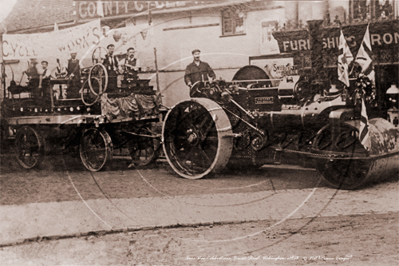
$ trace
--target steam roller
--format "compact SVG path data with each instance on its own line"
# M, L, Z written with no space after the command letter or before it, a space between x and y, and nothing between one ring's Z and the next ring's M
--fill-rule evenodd
M341 189L354 189L372 181L381 180L394 174L398 169L399 147L399 130L391 123L380 117L370 117L368 129L371 145L369 151L359 142L360 117L359 92L357 88L338 88L328 83L313 80L288 72L283 78L276 80L269 77L263 69L253 65L241 67L231 81L218 80L211 82L197 82L190 89L191 98L178 103L170 109L164 120L162 136L164 153L168 162L178 176L190 179L197 179L205 177L227 168L256 168L266 164L297 164L315 167L329 186Z

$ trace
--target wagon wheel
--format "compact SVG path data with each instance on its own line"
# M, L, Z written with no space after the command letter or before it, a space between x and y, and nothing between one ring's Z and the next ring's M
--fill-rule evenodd
M15 138L16 158L18 162L23 168L27 169L31 169L39 165L43 159L45 152L45 141L41 134L33 128L28 126L24 126L19 129L18 130Z
M91 106L95 104L97 102L101 95L95 95L90 88L88 82L88 80L86 80L83 84L81 90L80 90L82 102L87 106ZM94 80L93 82L93 86L99 86L99 84L97 80Z
M81 139L79 149L81 161L88 170L93 172L101 170L108 160L112 158L112 142L111 138L107 132L100 130L96 128L91 128L83 132Z
M174 171L182 177L190 179L198 179L222 169L226 166L231 154L233 146L232 131L230 122L227 115L219 105L213 101L205 98L193 98L193 99L180 102L169 111L164 122L162 134L164 152L168 162Z
M97 63L91 68L89 72L88 81L90 89L95 96L103 94L107 90L108 84L108 74L106 69L104 65L100 63ZM95 84L94 81L98 81Z
M133 164L139 166L146 166L151 164L158 158L159 154L160 141L156 138L142 136L138 136L129 142L128 145L129 152L132 159ZM156 134L147 127L141 127L137 134L144 135L148 135L150 136Z
M319 156L321 157L315 158L315 165L317 170L323 177L327 184L335 188L348 189L354 189L366 183L369 177L368 173L370 166L370 161L358 159L351 160L347 159L331 158L326 158ZM357 129L347 124L341 124L341 128L340 132L336 137L336 139L330 139L329 143L335 145L329 145L325 152L335 153L343 155L347 158L348 156L357 157L362 157L366 156L366 152L357 137L358 135ZM323 134L326 136L332 136L330 124L318 132L313 147L316 152L320 152L325 145L324 143L316 140L320 139L319 135Z

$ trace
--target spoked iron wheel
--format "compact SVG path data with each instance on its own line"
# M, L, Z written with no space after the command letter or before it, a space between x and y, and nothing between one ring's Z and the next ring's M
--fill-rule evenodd
M159 155L159 151L160 143L159 139L151 137L155 134L152 130L147 127L141 127L137 134L144 136L138 136L133 139L128 143L128 147L131 158L134 165L139 166L147 166L153 163L157 159Z
M45 141L38 131L33 128L28 126L24 126L18 130L15 138L16 158L18 162L23 168L27 169L31 169L39 165L42 161L45 154Z
M193 98L193 99L181 102L174 106L168 113L165 119L162 134L164 143L163 144L164 152L169 164L176 173L182 177L190 179L198 179L222 169L226 166L231 154L233 146L232 131L230 122L227 115L219 105L213 101L205 98Z
M102 131L96 128L90 128L84 132L81 138L79 149L81 160L84 165L88 170L93 172L101 170L104 166L108 160L112 159L112 141L110 136L106 131Z
M359 141L358 134L358 130L350 125L346 124L341 124L340 132L333 134L330 124L326 126L319 131L316 136L313 147L315 152L321 155L336 154L336 158L330 158L326 159L321 156L315 159L315 165L317 170L323 177L327 184L335 188L346 189L355 189L368 181L369 177L370 160L366 160L366 151ZM357 157L358 159L350 159L350 157ZM364 157L364 160L358 157Z
M88 82L90 89L93 94L97 96L103 94L107 90L108 82L108 74L106 69L104 65L100 63L97 63L99 64L95 64L90 70L89 73Z
M96 48L95 48L92 54L92 63L94 64L101 63L105 57L105 56L108 52L106 48L100 46Z
M83 103L87 106L91 106L95 104L98 100L100 96L101 95L95 95L90 88L88 82L88 80L86 80L83 84L81 90L81 98ZM97 80L93 80L92 82L93 86L99 86L99 84Z

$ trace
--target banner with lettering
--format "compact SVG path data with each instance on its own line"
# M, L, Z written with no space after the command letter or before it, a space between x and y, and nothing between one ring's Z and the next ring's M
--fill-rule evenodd
M100 20L96 20L91 22L77 26L52 32L29 34L3 34L3 57L5 60L18 59L26 61L32 58L40 59L53 58L65 59L69 58L70 52L74 51L78 53L78 57L83 56L91 48L100 43L102 35L102 30L100 24Z
M397 49L399 41L399 20L394 20L392 21L385 21L370 23L370 33L371 45L373 50L384 49ZM311 49L311 43L309 37L308 31L304 30L296 30L294 31L288 31L274 32L273 35L277 40L281 53L300 52L306 51ZM356 25L346 26L342 28L344 36L349 46L352 53L355 54L359 48L367 27L367 23L360 25ZM340 31L339 27L323 28L320 36L321 36L323 48L329 52L338 53Z
M148 15L149 10L154 11L162 10L166 9L171 10L178 10L191 7L199 6L203 6L215 4L220 4L220 2L227 2L230 0L206 1L134 1L130 0L126 1L106 1L96 0L92 1L84 0L75 0L74 3L78 20L83 19L90 19L102 17L107 17L131 14L147 13Z

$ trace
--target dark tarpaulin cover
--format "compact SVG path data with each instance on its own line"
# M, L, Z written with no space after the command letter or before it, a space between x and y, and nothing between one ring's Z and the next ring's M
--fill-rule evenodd
M101 98L102 114L106 116L108 120L113 121L111 120L118 119L129 118L139 116L139 118L144 115L157 115L159 112L157 100L157 96L155 95L132 94L126 97L114 98L109 98L105 92Z

